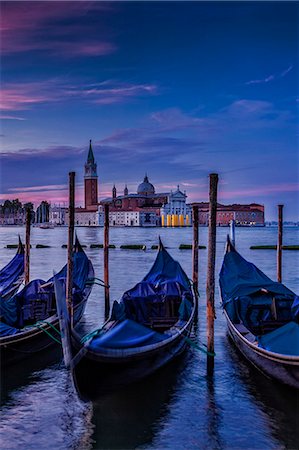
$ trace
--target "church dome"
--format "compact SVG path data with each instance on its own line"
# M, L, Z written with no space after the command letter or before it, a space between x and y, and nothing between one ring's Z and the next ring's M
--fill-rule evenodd
M138 186L137 193L141 195L150 195L155 194L155 189L153 185L149 181L147 175L144 177L144 181Z

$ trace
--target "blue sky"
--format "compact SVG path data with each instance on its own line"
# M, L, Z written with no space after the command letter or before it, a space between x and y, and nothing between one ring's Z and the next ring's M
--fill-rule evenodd
M76 170L78 205L83 199L83 167L91 138L98 167L100 197L108 196L114 183L120 192L127 183L130 192L135 192L146 171L158 191L167 191L179 184L187 193L189 201L206 201L208 197L208 173L219 172L219 201L226 203L244 203L257 202L265 204L267 220L276 219L276 204L285 203L285 219L299 220L298 91L298 2L21 2L1 2L2 67L1 72L1 186L0 199L17 198L38 202L45 199L58 203L67 200L68 171Z

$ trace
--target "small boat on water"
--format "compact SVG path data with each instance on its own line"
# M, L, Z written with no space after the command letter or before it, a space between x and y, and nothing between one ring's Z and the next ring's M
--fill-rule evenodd
M1 298L0 307L0 345L1 363L2 367L7 366L13 363L17 363L29 357L45 350L50 346L60 341L59 320L56 311L56 306L54 290L54 283L55 279L60 280L65 290L67 271L66 265L55 275L47 281L40 279L33 280L29 283L17 294L5 301ZM94 271L92 263L87 257L77 238L76 239L73 256L73 311L74 323L77 323L83 315L87 300L91 291L94 278Z
M120 302L114 302L110 317L102 327L89 335L82 338L74 328L71 332L71 337L74 366L73 371L75 384L80 394L89 397L95 392L110 390L134 382L151 374L178 356L185 350L195 316L195 307L192 289L190 281L178 262L173 259L160 242L159 252L153 266L143 280L124 293Z
M6 300L13 296L18 290L24 279L24 247L19 236L19 242L16 254L12 259L0 272L0 301Z
M293 292L281 283L273 281L253 264L245 260L236 250L228 238L226 252L220 273L220 288L224 313L227 321L229 334L236 346L247 359L257 368L267 376L288 386L299 389L299 297Z
M38 225L40 229L54 229L55 227L53 223L47 222L43 222L45 223L40 223L42 224Z

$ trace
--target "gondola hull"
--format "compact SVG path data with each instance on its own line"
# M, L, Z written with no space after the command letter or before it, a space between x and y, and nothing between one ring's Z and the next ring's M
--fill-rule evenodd
M88 350L87 354L83 357L73 370L74 380L78 391L83 398L91 398L96 394L114 390L129 384L140 380L152 374L182 354L188 345L186 338L190 335L193 319L193 313L192 317L183 329L169 339L164 342L150 346L151 348L141 348L134 353L124 350L121 356L119 351L115 353L113 351L102 354L96 353ZM80 349L79 336L73 333L72 338L72 349L74 356Z
M227 322L229 335L237 348L249 362L267 376L272 379L288 386L292 388L299 389L299 357L279 354L271 352L259 347L256 342L250 342L236 327L230 319L227 313L224 311Z
M53 346L61 347L56 340L60 341L60 335L54 330L53 326L59 331L59 321L57 315L53 315L38 327L34 326L30 329L14 335L1 338L0 350L1 362L1 368L7 367L13 364L17 364L25 359L39 355L50 347ZM84 312L88 296L74 309L74 322L77 323L81 318Z
M34 325L30 328L28 327L17 334L1 337L0 342L0 351L1 367L2 369L21 362L25 359L38 356L42 359L42 353L52 346L60 346L59 320L57 314L53 314L53 315L40 322L38 327ZM83 300L74 307L73 314L73 320L74 324L77 324L83 316L87 301L93 286L90 284L85 286L82 295ZM92 264L89 260L88 271L88 279L94 279L94 269Z

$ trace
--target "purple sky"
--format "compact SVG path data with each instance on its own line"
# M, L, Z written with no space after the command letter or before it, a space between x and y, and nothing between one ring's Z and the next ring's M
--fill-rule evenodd
M130 192L135 192L146 171L157 192L176 188L177 184L188 193L188 201L206 201L208 197L208 173L219 172L219 201L241 203L259 202L265 204L267 220L275 219L277 203L283 203L285 220L299 220L298 91L298 3L292 2L74 2L9 2L1 1L1 180L0 201L9 198L38 202L45 199L58 203L67 200L68 171L76 170L77 204L83 201L83 168L91 138L98 167L100 198L109 195L114 182L120 194L127 183Z

